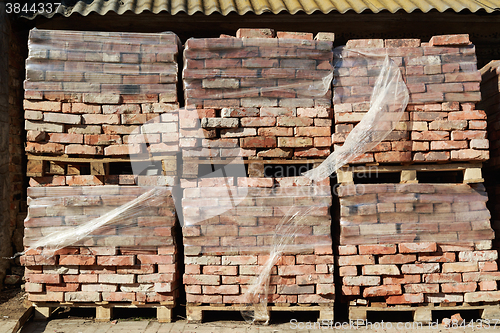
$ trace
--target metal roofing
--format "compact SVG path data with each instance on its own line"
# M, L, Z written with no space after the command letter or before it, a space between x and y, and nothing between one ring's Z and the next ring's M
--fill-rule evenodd
M281 12L287 12L294 14L301 11L310 14L317 12L328 13L334 11L341 13L352 11L359 13L366 11L376 13L386 10L392 13L402 10L409 13L418 10L425 13L434 9L440 12L451 10L458 12L465 10L472 12L483 10L488 13L500 10L500 0L60 0L62 4L57 12L67 17L75 13L85 16L93 12L104 15L111 11L115 12L120 15L128 11L139 14L145 11L149 11L156 14L164 11L174 15L182 12L192 15L199 12L209 15L213 13L219 13L223 15L227 15L232 12L242 15L248 13L254 13L258 15L267 12L277 14ZM21 17L33 18L37 15L42 15L48 17L54 16L55 12L47 13L21 13ZM41 0L30 0L31 3L39 3Z

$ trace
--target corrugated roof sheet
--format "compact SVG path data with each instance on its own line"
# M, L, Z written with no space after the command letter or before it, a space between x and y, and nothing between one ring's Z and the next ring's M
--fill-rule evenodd
M104 15L111 11L115 12L120 15L128 11L139 14L145 11L149 11L156 14L164 11L174 15L182 12L192 15L199 12L209 15L213 13L219 13L223 15L227 15L232 12L242 15L250 12L259 15L266 12L277 14L284 11L293 14L301 11L310 14L317 12L328 13L332 11L343 13L351 10L357 13L368 11L375 13L386 10L392 13L402 10L409 13L419 10L425 13L434 9L440 12L451 10L458 12L465 10L472 12L483 10L489 13L500 10L500 0L60 0L62 4L57 12L67 17L75 13L85 16L93 12ZM55 13L21 13L21 17L32 18L38 15L52 17ZM31 3L40 3L40 0L30 0Z

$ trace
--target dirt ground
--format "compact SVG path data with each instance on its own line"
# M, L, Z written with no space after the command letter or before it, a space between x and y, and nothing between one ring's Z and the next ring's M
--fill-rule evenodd
M23 315L27 308L25 303L27 302L25 293L20 288L19 286L14 287L6 288L0 291L0 320L4 320L19 319Z

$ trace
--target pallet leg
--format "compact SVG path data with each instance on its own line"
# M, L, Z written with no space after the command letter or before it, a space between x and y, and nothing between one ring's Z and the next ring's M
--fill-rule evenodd
M428 308L422 307L423 308L418 308L414 311L413 316L413 321L415 322L419 322L427 324L431 322L432 322L432 310Z
M366 308L358 307L349 307L349 320L355 321L358 322L362 322L360 321L366 322L367 318L367 312Z
M157 318L158 322L163 323L168 323L172 322L172 309L165 306L161 306L157 308Z
M203 319L203 311L195 306L186 305L186 315L188 323L201 323Z
M496 320L500 320L500 307L498 306L487 306L482 310L481 317L483 319Z
M47 321L50 317L54 309L53 307L37 306L35 306L34 313L34 320L37 321Z
M321 307L320 313L319 316L319 320L323 320L334 321L334 308L332 304L331 306L327 306Z
M99 322L106 322L111 320L112 316L112 309L111 307L97 306L96 309L96 321Z

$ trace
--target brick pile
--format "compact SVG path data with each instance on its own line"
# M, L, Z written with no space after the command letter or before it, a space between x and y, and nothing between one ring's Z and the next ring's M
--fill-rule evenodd
M45 248L29 249L20 261L26 268L26 289L30 302L140 302L147 303L174 302L177 298L180 279L178 267L174 228L177 220L171 187L156 188L131 186L91 186L67 187L28 187L29 214L25 222L25 246L29 247L42 237L54 232L69 231L105 214L119 208L151 190L152 194L130 209L122 211L119 216L69 247L56 250L53 256L43 252Z
M191 182L191 187L185 188L182 202L184 217L183 231L185 262L184 284L188 303L211 303L244 304L254 302L245 294L258 280L258 276L268 260L271 252L282 254L270 273L270 287L267 301L271 303L333 303L334 287L330 208L332 200L329 179L313 185L303 177L273 178L202 178ZM291 218L292 213L299 213L299 217Z
M353 185L340 185L338 193L340 200L340 244L345 245L353 245L421 241L456 242L480 240L490 240L494 238L490 223L490 214L486 206L488 197L482 184L469 185L465 184L355 184Z
M186 106L200 109L201 126L205 131L206 138L199 146L198 156L207 157L206 147L241 147L245 156L256 156L262 158L324 157L330 155L332 121L331 120L331 91L329 78L332 74L333 42L326 40L313 40L312 34L278 33L278 38L272 38L272 32L265 30L260 32L255 29L240 29L237 35L246 38L224 38L190 39L185 44L183 77ZM192 119L181 123L181 143L191 147L197 146L189 130L197 124ZM196 154L196 150L192 150L190 154Z
M148 154L173 154L179 152L177 87L178 67L177 63L178 39L174 34L148 34L35 30L30 31L24 106L27 135L26 152L31 154L58 155L77 157L92 157L95 162L102 161L102 157L125 156L143 153L144 161L149 164ZM128 204L153 187L157 187L158 195L122 213L111 223L99 228L80 241L56 251L54 256L42 254L43 248L31 249L21 258L26 270L28 299L37 302L115 302L164 303L173 304L177 297L180 283L174 229L177 219L173 197L173 187L178 184L176 160L170 156L165 156L163 175L106 174L105 170L87 175L67 161L62 172L48 172L46 177L30 177L29 202L29 215L25 222L25 247L33 245L36 240L55 231L72 230L119 207ZM28 172L40 165L36 159L29 159ZM43 169L33 173L43 173Z
M25 88L25 128L27 132L26 152L34 154L107 156L178 151L178 118L177 87L178 67L177 63L178 39L175 34L149 34L36 30L30 31ZM150 144L148 149L142 144L145 136Z
M497 281L500 277L496 261L498 257L497 251L492 249L493 230L490 225L490 214L486 207L487 196L483 185L447 184L358 184L339 186L341 209L341 226L338 261L344 299L351 300L361 297L374 302L384 302L389 305L428 303L498 301L500 293L497 289Z
M418 39L391 39L349 40L341 53L343 59L336 64L334 83L334 115L335 129L332 140L335 145L343 144L348 134L369 109L371 93L383 61L386 53L399 67L410 93L409 104L401 120L387 138L377 146L357 159L355 163L381 162L388 163L415 162L472 161L488 161L488 141L486 137L486 115L484 111L476 109L475 104L481 100L480 87L481 76L478 70L474 46L470 43L468 35L433 36L428 43L423 43Z
M482 100L479 105L486 111L488 124L488 138L490 142L490 159L485 170L485 176L487 189L490 199L488 204L492 214L492 224L497 236L494 242L494 249L500 249L500 186L496 176L498 167L500 166L500 137L499 133L500 125L500 86L499 82L500 66L500 62L496 60L489 63L481 69L482 79L481 86Z
M388 305L434 303L463 302L469 303L482 302L497 302L500 298L500 293L497 289L497 282L500 278L497 263L498 254L496 250L491 250L491 241L481 241L477 242L465 242L454 244L438 244L434 242L423 242L362 245L339 245L339 273L342 279L342 292L344 301L363 298L370 302L382 302Z

